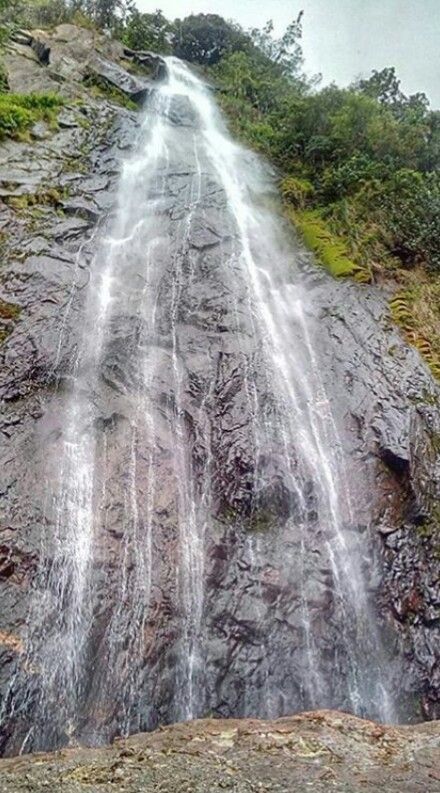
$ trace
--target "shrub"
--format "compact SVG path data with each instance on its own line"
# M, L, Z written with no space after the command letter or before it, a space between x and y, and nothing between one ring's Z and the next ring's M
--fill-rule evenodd
M425 263L430 270L440 272L440 236L438 232L440 225L440 178L437 173L427 174L405 169L394 173L387 182L384 198L384 205L388 214L393 248L392 252L408 267L418 263Z

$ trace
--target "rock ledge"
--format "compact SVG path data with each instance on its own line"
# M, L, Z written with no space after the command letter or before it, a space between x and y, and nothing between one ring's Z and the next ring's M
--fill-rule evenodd
M404 727L387 727L336 711L315 711L271 721L249 719L233 720L200 720L184 724L178 724L115 742L111 747L94 749L73 748L50 754L31 755L0 761L0 793L24 791L60 791L64 793L125 791L131 793L209 793L226 790L238 793L302 793L308 789L321 793L333 790L348 793L385 791L392 793L407 791L440 792L440 721Z

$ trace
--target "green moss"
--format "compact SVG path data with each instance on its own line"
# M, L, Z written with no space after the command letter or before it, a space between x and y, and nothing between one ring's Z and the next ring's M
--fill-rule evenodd
M16 319L20 316L21 308L15 304L4 301L0 299L0 319Z
M239 510L229 504L224 504L219 516L221 520L229 524L239 523L246 531L255 533L268 531L274 524L276 520L276 515L268 509L255 507L250 514L244 514Z
M248 531L257 533L262 532L268 531L273 525L275 516L268 510L259 509L261 510L254 511L251 515L248 523L246 527Z
M2 344L10 334L13 328L13 321L15 321L19 318L21 311L20 306L0 299L0 344Z
M48 188L47 190L34 193L29 193L18 196L14 196L6 197L4 200L9 206L19 212L37 206L49 206L58 207L66 196L67 198L65 191L62 191L57 188Z
M345 277L350 276L361 282L370 282L371 274L367 268L354 262L348 255L344 241L332 233L327 224L320 216L317 211L308 210L296 212L291 211L287 213L298 229L306 245L316 256L318 261L335 277Z
M281 193L285 201L292 204L297 209L303 209L312 197L314 193L314 187L308 180L299 178L295 176L289 175L282 179L280 186Z

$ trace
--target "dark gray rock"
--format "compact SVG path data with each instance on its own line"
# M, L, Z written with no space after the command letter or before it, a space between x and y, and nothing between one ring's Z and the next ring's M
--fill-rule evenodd
M124 48L124 56L132 59L137 64L146 70L147 72L152 74L153 79L160 79L166 75L166 66L164 60L154 52L134 50L128 48Z
M89 61L85 71L85 79L102 80L110 86L116 88L134 101L139 103L143 101L151 90L150 83L131 74L120 66L97 56Z
M302 597L312 604L313 628L323 645L327 702L346 703L344 681L335 674L335 657L341 649L339 623L335 622L331 562L316 515L314 483L304 482L305 506L299 505L285 471L277 439L258 450L261 470L256 472L256 439L248 381L255 383L259 401L269 417L273 406L272 389L249 311L248 284L234 261L234 225L217 179L202 165L200 200L182 250L182 223L196 179L193 164L183 158L166 172L166 195L151 186L148 197L157 207L157 237L168 242L155 250L153 273L146 276L142 255L117 260L124 273L100 359L85 365L82 389L89 396L82 426L82 436L96 438L96 493L103 496L97 523L90 600L92 615L75 739L105 742L118 732L133 689L138 702L128 730L146 729L174 719L183 608L176 571L179 551L179 493L176 489L174 419L176 414L174 345L169 318L173 311L178 329L178 368L181 391L181 425L196 483L208 464L212 483L211 526L205 541L203 658L196 679L200 711L226 716L310 707L310 699L299 683L305 676ZM87 345L80 347L81 338L97 331L85 310L92 259L110 255L95 242L108 234L122 148L131 147L139 125L136 116L103 101L85 107L90 129L69 122L49 141L4 145L3 199L58 185L70 191L58 206L40 207L36 216L1 206L0 221L10 232L0 276L1 298L19 307L1 347L0 394L2 399L0 481L3 509L0 531L0 587L3 605L0 644L5 636L0 688L5 699L13 672L26 666L18 651L31 595L39 592L41 546L51 560L55 502L49 495L63 460L66 416L79 349L87 361ZM387 305L379 290L331 279L299 251L310 311L315 315L320 336L314 340L333 416L346 430L343 441L352 479L358 482L356 520L349 523L350 547L364 549L366 578L393 661L395 689L401 693L401 718L433 718L440 699L437 648L439 587L433 523L439 496L439 390L416 351L408 347L390 323ZM128 582L143 589L136 577L139 563L127 538L136 530L140 549L147 543L151 439L139 419L139 392L145 389L145 414L151 405L156 443L154 474L158 483L151 529L153 568L150 607L142 625L140 646L131 647L137 605L123 595ZM38 670L24 669L31 680L22 712L2 725L2 741L8 752L18 751L28 730ZM45 744L65 744L63 701L58 698L43 728ZM136 526L126 524L133 455L136 461L136 492L141 508ZM59 69L71 30L60 29L52 36L50 68ZM171 104L168 122L190 127L195 122L184 99ZM142 312L142 293L157 287L155 334L148 333L150 316ZM127 95L139 86L102 57L106 79L123 80ZM89 65L90 41L85 34L77 44ZM82 77L84 71L73 58L64 71ZM289 530L287 520L308 526L305 533ZM306 546L306 570L301 569L301 543ZM141 349L145 366L141 373L137 363ZM172 304L175 288L181 290L178 304ZM108 637L112 630L118 641L109 647ZM145 371L154 373L145 387Z

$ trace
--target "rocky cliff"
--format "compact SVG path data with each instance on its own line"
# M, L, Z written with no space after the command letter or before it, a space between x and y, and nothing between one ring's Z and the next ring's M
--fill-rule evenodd
M54 469L59 462L63 399L69 388L72 362L78 349L84 300L96 238L113 212L121 159L135 143L141 119L132 102L143 102L161 71L161 61L145 53L124 52L121 46L90 32L64 25L52 32L22 32L9 44L5 62L11 91L57 90L66 98L55 129L41 122L32 129L30 141L5 140L0 147L0 225L2 249L0 284L2 435L0 569L2 620L0 627L0 684L7 701L8 685L22 661L22 635L28 613L30 593L35 588L42 532L51 518L44 475L48 447ZM328 277L305 252L298 252L312 298L313 312L321 327L320 354L326 362L323 377L335 413L346 428L344 440L352 472L359 476L358 524L352 527L353 537L362 536L371 552L365 572L394 660L393 676L402 696L402 717L411 720L440 717L440 670L438 657L440 429L439 389L416 351L406 345L391 322L386 302L378 289ZM243 714L246 693L236 685L236 665L258 688L267 655L284 647L290 631L298 629L298 593L283 562L295 555L295 541L281 531L276 538L259 530L259 565L250 565L246 534L235 532L230 510L247 501L247 436L240 426L241 349L231 333L218 358L216 401L217 422L226 432L215 440L219 472L215 529L207 541L207 625L211 626L206 668L210 686L205 709L223 717ZM108 599L117 576L122 544L120 528L126 482L113 451L122 443L133 409L127 396L133 384L129 344L140 332L138 316L127 310L113 327L93 416L109 461L111 501L100 554L96 560L99 582L93 643L98 658L108 618ZM209 225L194 231L193 248L206 250L213 246L212 267L201 274L198 298L181 310L187 341L182 356L185 409L198 448L196 419L205 360L201 354L215 315L217 325L229 298L229 273L215 262L217 238L227 247L230 230ZM165 564L158 568L150 619L145 628L145 669L154 713L146 705L140 723L152 727L170 718L176 609L174 583ZM338 642L337 629L328 619L328 580L321 569L319 554L309 578L322 628L330 645ZM164 462L161 536L155 536L159 559L175 554L172 508ZM111 688L84 721L93 724L102 741L111 739L117 727ZM170 181L168 216L177 217L189 174L181 172ZM165 364L154 384L161 410L172 409ZM270 668L278 689L295 688L295 658L290 668ZM223 199L208 180L203 185L206 210L213 215ZM102 668L90 657L90 691L102 691ZM187 125L187 107L174 107L174 123ZM14 724L7 718L2 729L6 744ZM172 440L164 434L162 443L170 455ZM262 633L269 637L270 651L260 643ZM245 707L259 707L256 698Z

